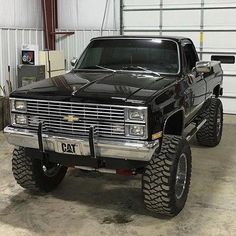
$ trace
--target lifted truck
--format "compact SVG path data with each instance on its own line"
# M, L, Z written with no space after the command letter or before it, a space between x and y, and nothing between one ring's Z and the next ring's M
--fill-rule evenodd
M48 192L55 188L63 179L68 167L76 167L81 169L115 173L124 175L133 174L142 174L142 190L144 202L147 209L160 215L175 216L182 210L185 204L189 190L191 173L191 151L188 141L196 134L197 141L202 145L212 147L218 145L221 139L223 123L222 103L218 98L223 92L222 87L223 73L219 61L200 62L194 46L190 39L179 37L142 37L120 36L118 37L101 37L92 39L90 43L81 56L76 62L72 71L67 74L40 81L14 91L11 95L11 125L5 128L5 135L10 144L15 145L12 162L12 170L17 183L24 188L33 192L38 191ZM186 134L185 130L191 123L192 129Z

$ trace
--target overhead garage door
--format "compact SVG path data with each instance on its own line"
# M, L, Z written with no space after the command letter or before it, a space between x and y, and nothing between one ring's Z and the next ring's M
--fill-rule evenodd
M222 65L224 72L224 95L222 98L225 113L229 113L236 114L236 66L235 62L236 50L236 0L191 0L181 0L177 1L169 0L123 0L121 3L121 32L125 35L173 35L190 37L194 42L201 60L210 60L215 57L216 59L223 56L231 60L229 64L224 64Z

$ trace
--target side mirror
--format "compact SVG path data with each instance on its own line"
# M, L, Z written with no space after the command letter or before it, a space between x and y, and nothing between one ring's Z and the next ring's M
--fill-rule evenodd
M198 61L200 62L196 62L196 66L195 69L197 73L207 73L211 72L211 67L212 69L211 64L211 62L207 61Z
M74 57L73 57L70 62L71 66L74 67L76 65L78 58Z

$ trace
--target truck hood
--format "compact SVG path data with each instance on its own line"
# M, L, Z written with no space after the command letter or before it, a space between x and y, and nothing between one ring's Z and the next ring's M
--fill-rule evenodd
M47 100L70 101L84 102L89 103L91 102L112 104L110 103L121 104L134 103L141 104L145 104L158 92L176 81L176 78L170 77L164 77L156 75L144 73L120 72L113 73L109 72L71 72L67 74L40 81L18 89L11 94L11 97L32 99Z

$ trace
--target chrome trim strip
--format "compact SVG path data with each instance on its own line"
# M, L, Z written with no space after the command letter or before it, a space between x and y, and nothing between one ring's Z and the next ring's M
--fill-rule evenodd
M122 113L118 113L114 112L112 113L112 117L117 118L123 118L123 117ZM43 109L42 110L39 106L41 114L50 115L47 112L47 110ZM87 110L89 111L86 110L86 113L92 113L90 114L86 114L88 116L97 116L93 114L95 111L91 111ZM35 113L35 110L33 108L31 108L27 110L28 112L26 113L33 113L31 114ZM101 113L105 114L100 116L107 117L108 114L110 118L111 117L109 112L105 112L107 111ZM68 113L68 109L66 112L66 109L62 109L60 110L64 110L59 113L67 115ZM78 110L78 112L74 112L76 116L77 115L83 116L84 114L81 113L79 113L83 111L80 111ZM50 113L58 113L58 110L52 109L51 108L49 109L53 111ZM57 116L59 115L53 114L51 115L56 116ZM17 111L15 112L20 112L21 114L21 111ZM76 109L78 108L72 107L75 109Z
M124 139L128 137L125 132L127 125L145 125L145 136L132 136L133 139L142 140L147 139L148 130L147 123L147 107L141 106L124 106L104 104L85 103L67 102L44 100L16 98L11 98L11 103L17 100L24 101L27 103L28 109L26 114L28 117L29 122L28 126L22 126L25 128L33 129L35 130L39 121L43 122L44 126L44 132L47 134L54 133L56 134L65 133L73 135L88 135L88 129L91 125L95 127L97 134L103 137L110 137L114 138L118 137ZM127 120L127 109L137 109L144 110L145 116L145 120L143 121ZM63 115L67 115L72 114L79 117L78 121L74 123L69 123L62 119ZM21 113L12 110L12 114ZM15 125L13 127L19 127L21 126Z
M122 159L129 160L146 161L150 161L151 158L154 152L159 145L159 140L149 142L145 141L134 141L136 140L128 141L126 140L102 139L95 140L96 154L97 157L105 157ZM90 156L89 142L88 138L74 138L63 136L57 136L42 134L44 148L46 152L47 151L59 152L58 143L59 142L71 143L79 145L80 155L86 156ZM28 147L29 148L38 149L39 147L37 134L25 129L21 129L13 128L8 126L4 130L4 134L10 144L18 146ZM73 155L72 153L67 155Z
M207 120L205 118L198 126L193 129L193 134L192 131L186 136L186 140L189 142L197 132L198 131L200 130L202 126L206 123Z
M73 105L73 104L77 105L94 106L109 107L126 108L137 108L136 106L132 106L116 105L103 104L91 103L85 103L69 102L58 101L44 100L32 99L22 98L18 98L10 97L10 100L22 100L27 101L40 102L38 101L47 103L51 102L49 103L56 103L69 104ZM148 107L142 106L138 106L138 108L143 109L147 108Z

